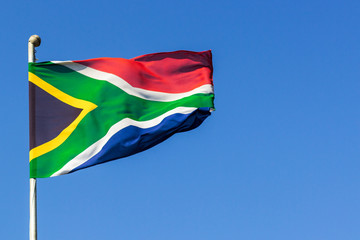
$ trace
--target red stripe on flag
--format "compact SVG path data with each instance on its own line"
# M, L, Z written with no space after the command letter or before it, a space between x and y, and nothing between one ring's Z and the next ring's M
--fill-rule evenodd
M97 70L117 75L134 87L155 91L170 93L178 93L187 92L206 84L212 84L212 61L211 50L202 52L181 51L158 53L150 54L137 57L132 59L114 58L102 58L78 61L74 62L93 68Z

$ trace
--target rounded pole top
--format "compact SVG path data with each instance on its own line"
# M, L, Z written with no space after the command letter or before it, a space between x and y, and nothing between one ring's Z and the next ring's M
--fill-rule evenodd
M37 47L40 46L41 42L41 38L37 35L33 35L29 38L29 42L33 44L35 46L33 47Z

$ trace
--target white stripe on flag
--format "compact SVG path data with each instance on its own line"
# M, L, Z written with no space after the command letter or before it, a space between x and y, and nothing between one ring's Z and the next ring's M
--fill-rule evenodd
M104 137L103 137L67 163L58 171L51 175L51 177L57 176L69 173L71 171L84 163L93 157L98 153L99 153L109 140L113 136L118 132L123 129L129 126L135 126L143 129L152 127L158 125L162 120L171 115L176 114L189 114L195 111L198 108L188 107L178 107L171 110L153 119L146 121L137 121L132 119L126 118L123 119L112 126Z
M52 63L62 65L77 72L86 76L97 80L106 81L116 86L124 91L130 95L138 97L144 99L153 101L168 102L173 101L196 94L201 93L205 94L209 94L213 93L213 86L210 84L206 84L187 92L181 93L167 93L155 91L147 90L139 88L134 87L127 82L123 79L113 74L97 70L87 66L77 63L70 61L52 61Z

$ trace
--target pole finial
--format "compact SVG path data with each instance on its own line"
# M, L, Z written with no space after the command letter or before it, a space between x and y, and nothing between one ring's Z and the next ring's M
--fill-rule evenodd
M33 35L29 38L29 42L33 44L35 46L33 47L37 47L40 46L41 42L41 38L37 35Z

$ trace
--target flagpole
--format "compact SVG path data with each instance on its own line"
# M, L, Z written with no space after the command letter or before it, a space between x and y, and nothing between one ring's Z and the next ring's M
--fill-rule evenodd
M30 178L30 194L29 203L30 211L29 232L29 239L32 240L37 240L37 203L36 178ZM33 35L29 38L28 45L28 62L36 62L35 53L35 47L36 47L40 46L41 40L39 36L37 35Z

